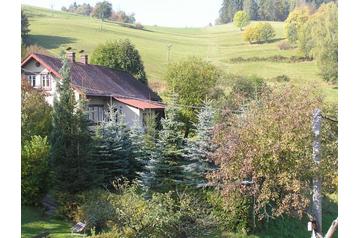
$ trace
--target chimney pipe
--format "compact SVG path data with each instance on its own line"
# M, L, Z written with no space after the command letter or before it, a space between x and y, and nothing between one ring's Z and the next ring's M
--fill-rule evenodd
M82 54L80 57L80 63L85 64L87 65L88 63L88 55L86 54Z
M68 61L73 63L74 61L75 63L75 52L70 51L66 53L66 54Z

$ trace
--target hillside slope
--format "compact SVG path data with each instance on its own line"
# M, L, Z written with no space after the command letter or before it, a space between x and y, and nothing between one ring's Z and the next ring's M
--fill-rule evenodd
M301 84L302 83L318 84L327 96L327 101L337 102L337 90L330 85L324 82L318 74L318 69L315 62L290 63L270 62L257 62L229 63L230 58L241 57L245 58L281 55L286 56L298 55L297 49L283 51L278 49L277 43L284 39L283 22L271 22L276 32L276 38L272 43L251 45L243 41L242 34L238 29L231 24L201 28L172 28L153 26L145 26L145 30L139 30L125 27L113 22L102 22L94 18L29 6L23 5L24 12L29 16L30 26L30 39L32 43L40 45L56 55L62 50L69 46L78 50L85 49L90 55L98 44L111 40L129 38L135 45L141 54L149 79L150 85L159 92L166 86L164 81L168 60L168 45L172 44L170 55L171 62L193 55L203 57L226 71L243 75L250 75L254 74L269 79L283 74L289 76L292 82Z

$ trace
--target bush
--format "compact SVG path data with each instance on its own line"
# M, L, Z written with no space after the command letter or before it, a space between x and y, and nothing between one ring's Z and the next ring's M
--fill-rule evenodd
M97 231L110 229L111 233L102 233L93 237L188 237L203 237L207 234L211 234L216 231L217 223L213 216L210 215L209 206L201 195L197 193L195 194L187 193L175 194L171 192L162 194L158 193L154 193L150 199L145 199L144 195L137 184L129 185L128 183L120 184L115 181L116 192L112 193L102 190L93 191L86 194L86 199L78 210L78 219L88 221L88 218L96 218ZM94 229L95 223L92 222L90 228Z
M239 94L242 96L246 99L250 99L250 100L258 98L262 93L267 86L263 78L262 78L255 76L249 76L247 77L239 76L235 81L232 87L232 94L233 96Z
M278 82L286 82L290 81L290 78L286 75L280 75L275 77L272 79Z
M78 198L81 202L81 204L78 208L76 214L74 218L76 222L85 221L87 225L86 229L96 229L96 231L100 231L107 227L108 227L107 222L111 220L115 213L115 211L108 199L108 193L100 189L96 190L88 191L78 196Z
M247 27L245 31L244 32L244 40L249 42L250 44L255 43L260 43L267 42L272 39L275 35L274 29L273 28L271 24L267 23L257 23L257 24Z
M281 50L287 50L295 48L287 41L283 41L279 43L278 44L278 48Z
M37 205L40 201L43 195L47 192L49 181L49 168L48 164L49 154L49 145L46 137L36 136L32 136L30 141L25 141L21 153L21 196L22 204L31 205Z
M144 26L140 23L136 23L135 26L136 29L143 30L144 28Z
M212 213L215 218L220 222L220 228L226 231L237 232L241 232L245 234L250 231L250 226L251 226L250 222L252 222L252 214L250 214L250 207L252 202L250 202L250 198L244 198L236 197L235 199L231 199L230 202L225 201L221 195L218 191L208 191L206 195L208 201L212 207Z

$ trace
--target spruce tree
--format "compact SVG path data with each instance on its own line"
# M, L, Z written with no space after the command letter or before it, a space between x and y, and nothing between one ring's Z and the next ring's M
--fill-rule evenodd
M109 105L109 110L106 116L106 120L100 124L97 129L96 142L96 151L95 153L97 164L98 173L102 176L102 182L108 185L117 178L131 178L130 169L130 156L131 145L128 130L124 120L123 114L116 111L112 105Z
M152 191L165 192L176 189L181 186L184 178L183 169L184 160L183 145L184 137L182 131L184 125L179 119L179 109L175 106L177 101L176 97L174 96L171 102L166 109L166 117L161 119L162 130L159 131L155 150L151 153L150 159L146 167L146 172L141 175L141 180L144 185Z
M143 170L145 165L149 159L149 156L150 152L146 150L145 141L145 133L144 128L142 124L139 120L138 118L137 118L130 129L129 137L131 142L131 159L131 172L135 178L138 178L139 174L144 171Z
M84 109L84 101L76 102L74 92L71 87L70 68L67 60L63 58L63 65L60 72L62 79L57 82L56 94L54 98L53 115L53 128L50 139L51 149L51 161L53 165L55 178L55 185L57 190L63 192L74 193L88 189L93 184L95 175L93 165L93 161L91 155L92 142L88 125L88 121Z
M214 120L214 113L211 101L206 100L204 103L204 106L200 111L198 115L198 122L195 126L194 133L195 131L195 136L188 141L186 147L186 156L190 162L184 166L184 170L186 175L185 181L187 185L194 186L205 186L207 183L206 177L206 173L213 171L215 169L215 165L209 158L210 154L214 151L215 147L212 141L213 136Z

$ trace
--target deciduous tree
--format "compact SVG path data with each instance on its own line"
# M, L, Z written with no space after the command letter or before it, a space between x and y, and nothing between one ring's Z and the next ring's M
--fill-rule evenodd
M186 126L186 135L188 135L192 123L197 121L195 108L192 107L195 106L200 105L203 100L208 97L212 89L215 87L216 83L220 77L220 71L212 64L196 57L191 57L171 65L170 64L166 77L168 84L169 90L175 92L178 96L178 103L183 106L180 111Z
M239 27L240 29L241 30L242 30L244 26L248 25L250 20L249 17L249 15L244 11L238 11L235 15L233 21L235 26Z
M137 79L147 85L147 79L142 60L138 51L132 43L128 40L118 40L116 41L109 41L104 44L100 44L94 51L91 58L91 63L108 67L114 69L127 72L132 75Z

